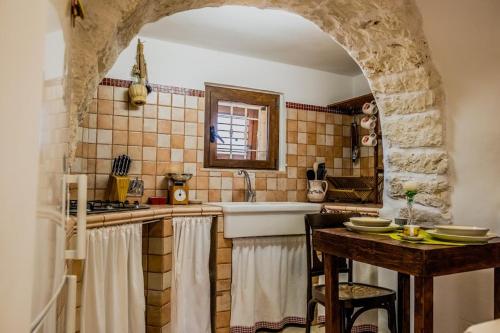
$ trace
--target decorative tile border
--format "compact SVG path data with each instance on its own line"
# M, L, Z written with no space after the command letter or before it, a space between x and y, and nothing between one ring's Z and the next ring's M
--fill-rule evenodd
M180 94L189 96L204 97L205 93L204 91L195 89L185 88L165 85L155 84L150 84L153 89L153 91L158 92ZM127 80L108 78L104 78L99 85L110 86L128 88L132 82L131 80Z
M189 96L204 97L206 93L202 90L201 90L172 86L157 84L151 84L153 91L158 92L168 93L181 94ZM307 104L291 102L286 102L286 107L296 109L298 110L311 111L350 115L352 113L349 112L323 106ZM99 85L110 86L128 88L132 82L131 80L127 80L108 78L104 78Z

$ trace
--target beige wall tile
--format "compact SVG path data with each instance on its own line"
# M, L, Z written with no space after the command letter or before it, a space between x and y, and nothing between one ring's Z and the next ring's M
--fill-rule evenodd
M113 106L113 114L115 115L124 116L128 116L129 114L129 106L128 102L126 102L114 101Z
M135 131L142 132L143 130L143 118L133 117L129 117L129 130L131 131Z
M297 124L297 131L300 133L305 133L307 130L307 122L303 121L298 121Z
M172 106L175 107L179 107L184 108L185 106L185 97L184 95L172 94Z
M198 97L194 96L185 96L185 107L188 108L193 109L197 109L198 107Z
M158 106L158 119L170 120L171 118L171 107Z
M113 100L113 87L111 86L98 85L97 97L98 99L111 100Z
M144 118L144 132L157 132L157 121L156 119Z
M114 87L114 100L117 101L128 101L128 88L116 87Z
M192 136L185 136L184 139L184 148L189 149L196 149L197 147L197 145L198 137Z
M100 144L111 144L112 142L112 130L102 129L98 129L97 132L97 143Z
M157 151L157 161L162 162L169 162L171 159L171 153L170 149L166 148L158 148ZM175 171L171 171L169 172L173 172ZM170 167L170 164L169 165Z
M128 145L137 146L142 146L142 141L143 133L141 132L128 132Z
M155 133L144 133L143 136L143 146L154 147L158 146L157 145L157 134Z
M300 144L306 144L307 142L307 134L302 132L299 132L298 134L298 138L297 142Z
M143 160L150 161L156 161L156 148L154 147L143 147Z
M185 149L184 151L184 155L183 160L184 162L195 163L197 159L196 152L196 150L189 149Z
M154 104L154 105L158 104L158 93L157 91L153 91L147 95L146 102L148 104Z
M173 134L178 134L183 135L184 133L184 122L174 121L172 121L171 124L172 125L171 132ZM194 135L196 135L195 133Z
M171 149L171 161L176 162L183 162L183 158L184 154L183 153L183 149Z
M100 114L113 114L113 102L108 100L98 100L97 103L97 113Z
M277 190L277 179L275 178L267 178L267 190L269 191L273 190Z
M185 115L184 108L180 108L174 107L173 109L172 107L171 116L172 120L177 121L184 121L185 117Z
M297 113L297 119L300 121L306 121L307 119L307 112L309 111L302 110L298 110Z
M127 146L125 145L113 145L112 148L112 156L117 156L127 154Z
M221 189L226 190L232 190L233 188L233 178L231 177L222 177L221 182Z
M158 134L158 147L167 148L169 148L171 145L171 136L167 134Z
M143 108L144 119L145 118L157 118L158 116L158 106L155 104L146 104ZM149 99L149 96L153 94L152 92L148 97Z
M222 184L222 180L221 177L210 177L209 180L209 189L217 189L217 190L221 189Z
M128 117L120 116L114 116L113 119L113 129L116 130L124 130L124 131L128 130Z
M185 109L184 116L184 120L187 122L198 122L198 110L194 109Z
M128 149L128 154L132 160L142 160L142 146L130 146L129 144Z
M316 122L316 116L317 112L315 111L307 111L306 113L307 117L307 121L310 122Z
M197 129L198 127L196 123L185 123L185 135L192 136L197 136Z
M99 114L97 117L97 128L100 129L112 129L113 127L113 116L111 115L103 114Z
M96 160L96 173L101 174L108 174L111 172L112 160L106 159L100 159Z
M288 108L287 113L287 117L288 119L297 120L297 110L295 109Z
M158 103L159 105L163 105L170 106L171 104L172 96L170 93L166 93L160 92L158 94Z
M171 133L171 121L169 120L158 120L158 133L169 134Z
M232 200L232 190L221 190L221 201L224 202L231 202Z
M156 173L156 162L152 161L143 161L142 164L142 173L146 175L155 175Z
M128 107L129 113L127 114L131 117L143 117L143 106L136 106L129 104L128 103Z
M88 124L89 128L97 128L97 115L95 114L90 114L89 112L88 119Z

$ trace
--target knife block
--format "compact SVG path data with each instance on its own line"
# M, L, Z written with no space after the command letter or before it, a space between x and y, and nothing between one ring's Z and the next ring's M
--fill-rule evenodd
M121 176L109 175L108 183L105 195L106 198L111 201L115 201L124 202L126 199L129 186L130 179L126 176Z

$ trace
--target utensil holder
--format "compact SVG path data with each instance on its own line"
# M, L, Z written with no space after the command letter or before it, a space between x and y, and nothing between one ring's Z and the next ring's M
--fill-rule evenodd
M106 192L106 197L111 201L117 201L124 202L126 199L129 186L130 179L126 176L122 176L110 175L109 177L108 184Z

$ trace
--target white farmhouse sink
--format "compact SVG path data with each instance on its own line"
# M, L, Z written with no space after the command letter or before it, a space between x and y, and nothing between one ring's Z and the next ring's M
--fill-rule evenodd
M285 235L296 235L305 233L304 218L304 214L315 213L319 213L321 209L321 204L294 202L218 202L209 204L222 207L224 216L224 238L251 237Z

